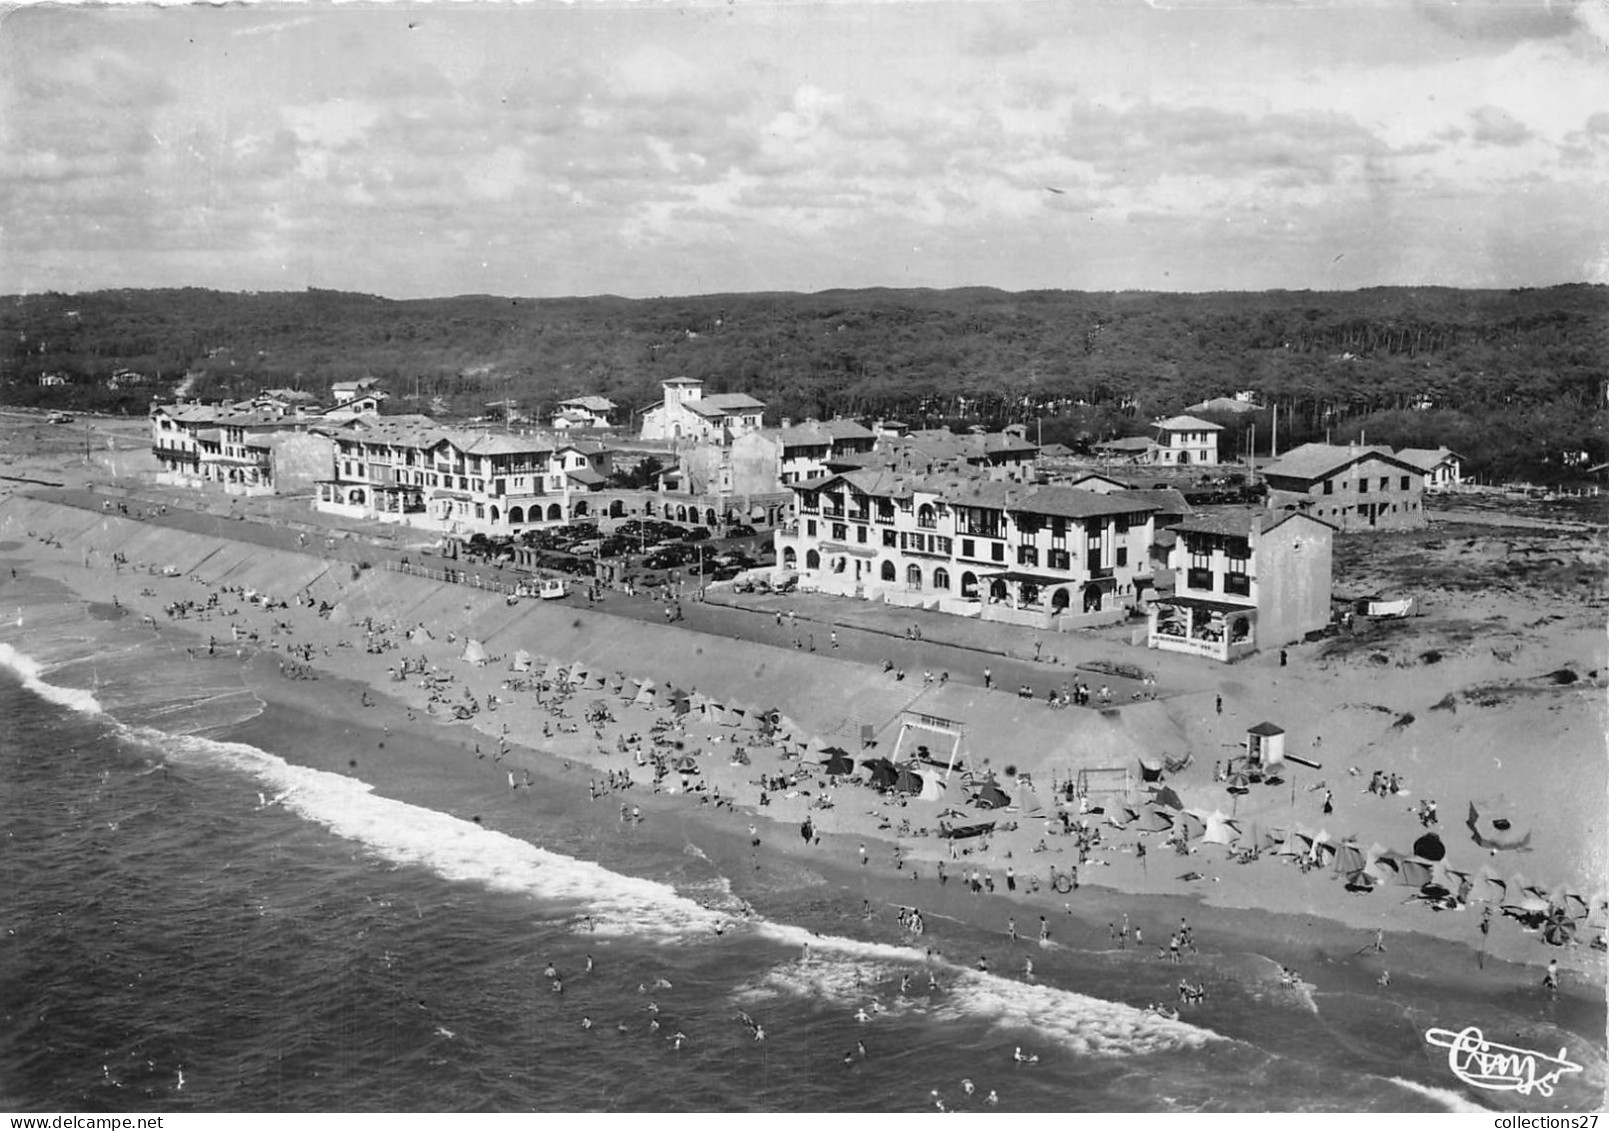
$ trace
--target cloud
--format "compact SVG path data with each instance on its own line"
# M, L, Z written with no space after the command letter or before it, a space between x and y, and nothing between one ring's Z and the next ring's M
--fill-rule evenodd
M1469 117L1473 123L1470 133L1472 140L1479 145L1494 145L1508 147L1520 145L1533 138L1533 131L1509 112L1497 106L1483 105L1469 112Z

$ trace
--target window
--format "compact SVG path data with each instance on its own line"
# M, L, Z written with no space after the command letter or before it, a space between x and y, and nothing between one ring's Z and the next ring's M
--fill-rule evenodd
M1335 484L1333 480L1325 480L1323 484L1323 495L1333 495Z
M1400 490L1404 491L1408 491L1410 478L1411 477L1405 475L1400 477Z
M934 570L932 582L935 589L946 590L950 589L950 582L948 572L942 566Z
M975 556L975 543L973 539L961 539L961 556L970 558Z
M912 590L920 590L922 587L922 573L921 569L918 565L912 564L908 566L906 573L906 579L907 587Z
M832 538L839 541L843 541L847 539L847 528L846 524L836 522L831 524L831 534Z
M936 513L932 505L924 504L917 510L917 526L926 529L936 529Z
M1128 562L1128 550L1126 546L1121 546L1116 549L1116 566L1121 567L1126 566Z
M817 522L814 520L807 520L806 526L807 528L807 535L813 537L817 535Z
M935 553L951 556L953 553L953 541L950 537L934 536L930 539Z
M856 541L861 544L867 543L868 539L868 528L863 526L856 526Z
M1130 516L1126 514L1114 516L1114 534L1123 534L1127 533L1130 523Z
M819 508L819 497L817 492L810 491L800 493L800 509L807 513L816 513Z
M1389 490L1389 477L1385 476L1381 476L1379 479L1379 490L1383 492Z
M1065 549L1051 549L1047 556L1047 563L1050 568L1065 571L1070 570L1070 553Z
M996 542L991 545L991 559L996 562L1005 562L1005 548L1003 544Z
M896 531L889 529L882 531L882 546L891 548L897 546L897 536Z
M1369 487L1369 483L1368 479L1364 477L1360 477L1358 484L1358 493L1361 494L1368 493Z
M1026 566L1038 566L1038 552L1035 547L1027 545L1023 545L1018 547L1018 564Z
M877 500L877 521L883 523L892 523L894 520L894 507L890 500L882 499Z

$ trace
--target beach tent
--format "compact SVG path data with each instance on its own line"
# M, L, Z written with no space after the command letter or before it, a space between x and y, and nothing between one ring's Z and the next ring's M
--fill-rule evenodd
M1290 828L1283 826L1276 826L1263 830L1260 847L1272 849L1282 848L1289 840L1291 835Z
M606 690L608 682L608 677L606 673L598 672L590 674L587 683L588 689L595 690Z
M1010 797L994 780L987 780L973 794L972 800L978 807L986 809L1004 808L1010 804Z
M484 646L478 639L468 638L464 650L460 658L465 661L477 665L484 665L489 658Z
M845 751L835 747L824 751L828 756L822 763L827 774L837 776L848 776L854 772L854 762Z
M1530 830L1521 830L1513 815L1500 797L1494 801L1489 801L1483 813L1472 800L1469 805L1466 823L1476 844L1483 849L1516 850L1528 847L1531 837Z
M1312 831L1305 826L1299 826L1291 830L1279 847L1277 855L1293 857L1300 857L1311 853Z
M1164 832L1170 830L1174 825L1173 812L1157 806L1151 805L1141 810L1134 825L1137 830L1143 832Z
M1334 863L1334 869L1348 875L1364 869L1366 862L1364 851L1356 842L1348 840L1338 846Z
M1164 786L1152 790L1152 800L1158 804L1165 805L1176 810L1181 810L1185 808L1183 800L1177 792L1170 787Z
M640 706L651 707L655 705L655 689L652 681L644 681L639 687L633 698L633 703Z
M1547 893L1546 889L1534 883L1521 872L1514 872L1506 879L1506 891L1508 902L1518 902L1529 896L1546 898Z
M1176 826L1182 829L1184 836L1188 839L1198 839L1206 832L1207 824L1207 813L1199 809L1190 809L1182 811L1175 816Z
M1482 901L1501 902L1506 894L1506 885L1502 878L1488 865L1481 865L1472 878L1472 899Z
M870 771L870 784L876 789L885 789L892 785L898 776L898 772L891 762L885 758L864 759L861 764Z
M589 669L582 663L578 661L572 663L567 672L567 682L577 686L584 685L590 674Z
M1315 832L1308 830L1299 830L1295 838L1303 850L1298 855L1303 855L1317 863L1326 863L1337 850L1327 830L1321 829Z
M1205 828L1202 836L1203 842L1224 845L1230 845L1240 834L1238 823L1220 810L1215 810L1207 814Z
M920 794L923 788L924 780L923 776L914 772L909 766L899 767L892 788L897 792L904 794Z
M1432 862L1412 857L1406 857L1399 860L1398 881L1401 885L1419 888L1431 882L1433 875Z
M562 679L564 675L564 671L555 658L548 661L543 674L543 680L550 682L556 682Z
M1140 810L1124 804L1115 804L1107 807L1106 822L1114 828L1121 829L1140 818Z
M608 688L612 694L621 695L624 689L626 682L621 673L617 672L610 677L608 684ZM628 693L628 699L632 693Z
M939 801L944 800L946 794L947 786L937 774L930 774L923 777L922 789L919 795L919 799L925 801Z
M418 643L428 639L428 634L422 626L417 626L406 633L406 639L411 643Z
M511 670L517 672L526 672L531 670L532 664L531 654L527 650L517 649L511 662Z

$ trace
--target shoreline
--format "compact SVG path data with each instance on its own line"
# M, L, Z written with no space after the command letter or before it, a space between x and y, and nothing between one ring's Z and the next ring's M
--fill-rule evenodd
M1125 911L1149 921L1151 945L1165 940L1163 924L1188 915L1203 943L1240 950L1281 948L1295 967L1319 961L1344 964L1372 939L1375 924L1353 922L1309 908L1289 909L1204 899L1199 891L1142 891L1124 867L1099 868L1100 881L1087 882L1070 898L1043 891L1035 899L1022 892L1009 901L1002 885L991 896L962 896L959 879L943 892L932 875L933 864L943 856L943 846L931 838L907 839L907 859L923 873L920 882L912 884L888 864L895 841L879 835L877 809L849 814L832 811L822 814L820 854L798 844L798 822L804 802L776 797L768 808L755 804L752 775L789 765L772 761L773 754L756 748L753 764L739 768L725 764L725 746L710 745L701 778L719 785L723 796L735 799L743 811L705 819L700 807L675 794L653 795L644 786L633 790L631 802L693 824L703 833L740 838L750 820L761 827L764 852L782 866L828 877L842 890L876 891L891 902L913 904L966 921L981 933L1004 935L1005 906L1015 907L1020 934L1036 933L1038 914L1046 915L1053 929L1073 930L1081 944L1100 942L1103 917L1115 918ZM420 691L412 682L395 683L374 678L386 669L387 657L367 655L356 648L313 658L320 680L281 680L265 647L251 668L250 685L270 707L299 703L332 721L339 717L339 697L327 667L341 665L344 692L368 686L383 705L372 718L388 715L393 733L407 727L421 743L449 733L419 709ZM1384 928L1394 974L1404 960L1444 975L1450 964L1474 966L1472 948L1445 932L1391 924ZM554 736L541 747L516 744L519 768L551 770L544 760L568 761L578 795L587 775L575 765L597 773L626 766L627 758L598 751L593 734ZM1489 988L1526 986L1541 963L1534 940L1508 929L1495 931L1481 983ZM1002 847L987 860L962 858L949 869L954 877L964 868L985 866L999 883L1004 866L1012 866L1024 880L1044 864L1020 847L1026 841L1019 836L1016 848ZM298 617L251 608L240 619L261 626L279 616L294 622L293 632L327 641L355 631L352 623L309 622L307 608ZM1603 987L1603 962L1595 953L1583 946L1550 950L1572 974L1571 986ZM195 580L155 575L147 578L153 597L130 600L129 606L146 615L159 613L163 599L173 593L197 594ZM105 569L70 570L62 581L83 600L107 599ZM617 700L614 712L620 732L648 729L651 715ZM519 739L525 733L518 726L537 717L530 705L510 705L497 712ZM207 633L195 622L165 621L160 631L185 634L204 645ZM869 791L839 790L839 806L861 808L875 803ZM853 865L859 843L865 843L873 862L860 872ZM508 673L496 667L477 670L494 684ZM498 741L497 727L473 730L486 742ZM48 555L24 544L30 556L58 558L68 551ZM442 667L442 641L435 641L435 666ZM1159 852L1151 858L1162 868L1174 863ZM475 716L483 726L494 723L488 712ZM733 871L734 892L740 887L741 866ZM1067 904L1072 907L1072 925L1063 924ZM457 672L465 687L473 673ZM368 715L355 720L359 728L369 724ZM881 809L897 818L899 809ZM643 771L631 766L640 782ZM240 733L253 733L247 722Z

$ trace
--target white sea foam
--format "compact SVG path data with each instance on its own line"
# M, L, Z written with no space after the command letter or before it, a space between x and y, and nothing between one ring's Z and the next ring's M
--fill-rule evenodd
M400 864L422 866L449 880L476 883L494 891L528 894L541 900L573 904L578 913L591 916L590 929L598 934L657 936L668 941L707 938L730 917L708 910L657 882L620 875L600 866L555 853L466 820L375 794L367 783L342 775L293 765L255 746L131 727L132 737L161 749L172 761L221 766L247 773L276 794L286 809L364 846L376 856Z
M103 708L92 692L86 689L63 687L52 684L43 679L46 670L38 661L5 642L0 642L0 665L16 673L26 688L48 701L84 714L101 714Z
M923 1007L937 1020L969 1019L1005 1029L1036 1033L1060 1047L1080 1054L1116 1056L1200 1046L1217 1038L1212 1032L1128 1006L1048 986L965 969L912 948L813 934L802 929L766 922L757 929L763 934L809 948L809 957L776 966L738 991L739 1001L752 1002L785 995L851 1009L877 1001L893 1013ZM910 995L899 996L891 987L905 971L914 974ZM940 990L930 994L925 976L930 970L939 978Z
M1422 1084L1398 1077L1388 1077L1389 1082L1441 1103L1450 1112L1476 1114L1489 1114L1497 1109L1484 1107L1469 1100L1461 1094L1450 1090Z

